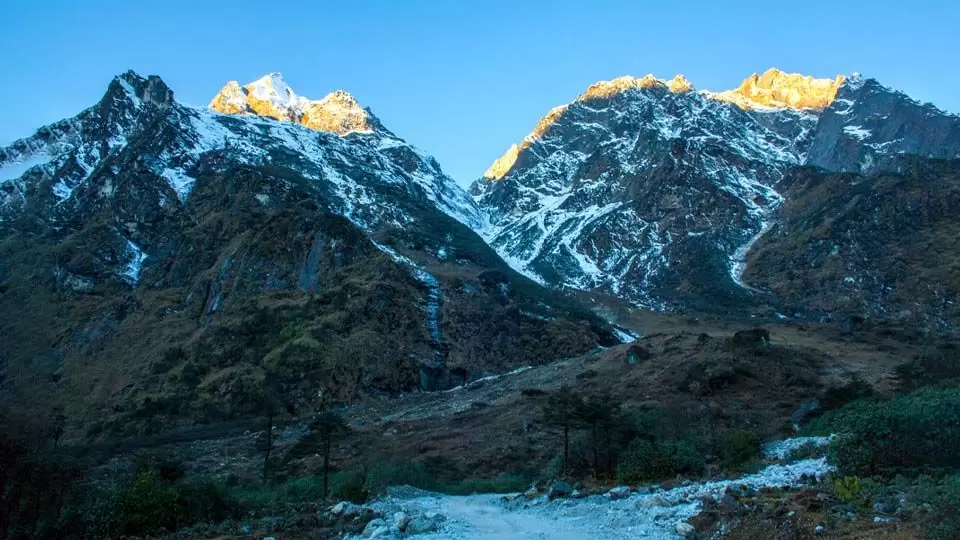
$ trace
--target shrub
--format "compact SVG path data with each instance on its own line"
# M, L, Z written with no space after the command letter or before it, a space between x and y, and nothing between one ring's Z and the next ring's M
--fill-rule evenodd
M171 484L163 480L156 471L140 473L136 479L121 490L118 497L114 526L115 531L122 535L136 535L161 529L174 530L178 524L179 502L179 491Z
M845 476L834 481L834 493L842 502L847 503L860 499L861 495L861 488L859 478L854 476Z
M960 537L960 475L956 473L937 480L923 478L919 480L913 494L916 499L932 506L931 518L925 527L926 537L931 540L952 540Z
M365 502L368 498L369 494L365 487L364 474L363 470L357 469L349 469L336 472L330 475L329 481L330 495L333 500L345 500L359 504Z
M838 408L857 400L871 398L877 396L872 386L858 374L854 374L849 381L838 387L829 388L821 401L822 408L826 410Z
M721 464L725 467L738 467L755 459L760 457L761 449L761 438L755 433L748 430L738 429L734 429L726 432L718 439L718 454L721 459Z
M422 463L410 461L398 461L392 462L382 461L374 464L367 469L364 484L364 489L371 494L382 494L389 486L406 485L430 490L435 489L436 483L434 479L428 472L426 468Z
M912 473L960 466L960 388L939 389L925 388L887 401L860 400L826 414L812 423L809 432L825 434L835 433L839 435L831 447L830 458L841 474L852 476L891 475L899 472Z

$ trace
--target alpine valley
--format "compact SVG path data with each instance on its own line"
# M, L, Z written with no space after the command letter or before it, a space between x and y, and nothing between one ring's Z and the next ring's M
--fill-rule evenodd
M332 453L340 471L385 460L404 460L441 470L447 481L514 475L525 482L559 457L540 408L564 385L611 396L627 407L661 407L704 441L735 427L776 439L843 392L865 386L880 395L897 391L904 361L956 357L960 309L960 118L857 74L822 79L770 69L727 91L699 90L687 78L623 77L596 83L571 102L552 109L465 191L431 156L399 137L344 90L316 100L297 95L278 72L244 85L229 81L204 109L185 105L159 77L126 72L113 78L99 103L0 149L0 407L18 423L56 417L61 443L88 458L94 481L102 483L149 451L175 457L193 473L249 481L272 463L281 479L329 469L330 437L323 457L312 421L318 411L337 410L351 428ZM697 526L702 533L764 525L758 511L742 521ZM297 521L283 538L326 537ZM254 537L230 528L207 536ZM257 433L267 432L266 459Z

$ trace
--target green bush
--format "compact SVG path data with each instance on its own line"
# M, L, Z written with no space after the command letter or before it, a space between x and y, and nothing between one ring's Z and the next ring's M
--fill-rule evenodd
M644 439L636 439L630 443L625 452L621 454L617 468L617 481L623 483L633 483L658 480L680 473L699 474L705 464L702 456L692 441L683 439L670 439L656 442Z
M739 467L760 457L761 451L761 437L750 430L734 429L722 434L717 443L718 454L724 467L733 468Z
M368 498L369 494L365 487L365 478L364 471L359 469L348 469L332 473L329 478L330 496L332 500L346 500L355 503L364 503Z
M120 535L137 535L161 529L175 530L179 521L179 494L176 487L162 479L156 470L140 474L134 481L123 488L118 496L113 530Z
M915 474L922 471L960 468L960 388L926 388L886 401L860 400L828 413L813 422L808 431L815 434L838 434L837 440L831 445L830 458L842 475L851 476L891 475L897 473Z
M914 498L931 505L933 510L930 515L931 519L926 525L925 530L927 538L931 540L952 540L960 537L960 474L955 473L939 479L922 478L917 482L917 486L914 491Z
M374 464L367 469L364 484L365 490L372 494L380 494L385 492L389 486L408 485L429 490L436 489L437 482L422 463L410 461L398 461L392 462L382 461Z

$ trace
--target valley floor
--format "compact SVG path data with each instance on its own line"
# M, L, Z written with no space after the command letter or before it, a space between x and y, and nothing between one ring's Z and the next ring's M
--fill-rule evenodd
M773 464L757 473L726 481L696 482L669 489L644 489L623 494L617 501L611 494L549 500L546 494L529 499L523 495L495 495L447 496L403 488L391 490L391 495L370 505L377 513L387 516L410 515L444 516L438 532L421 536L441 540L465 540L499 538L532 539L610 539L642 538L657 539L682 538L694 532L686 520L702 511L702 498L709 497L719 500L728 489L751 490L797 486L822 478L830 469L823 458L804 460L788 464ZM385 538L395 534L386 523L384 532L364 531L370 535L383 534Z

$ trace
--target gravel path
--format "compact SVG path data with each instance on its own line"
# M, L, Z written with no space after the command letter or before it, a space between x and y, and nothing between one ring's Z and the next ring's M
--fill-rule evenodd
M789 464L770 465L760 472L733 480L694 483L666 490L656 490L645 493L635 492L619 501L603 495L548 501L544 496L528 501L524 497L495 495L448 496L404 488L392 491L390 496L368 506L389 517L400 511L409 515L444 516L437 532L404 537L443 540L462 540L504 538L524 540L541 539L666 539L683 538L676 528L690 517L699 513L702 499L706 497L719 498L730 485L751 488L798 486L814 478L822 478L830 469L823 458L804 460Z

